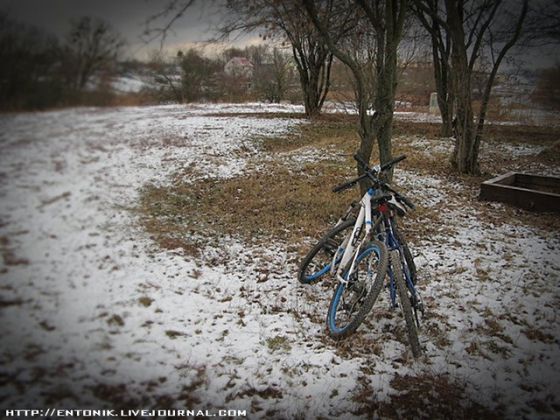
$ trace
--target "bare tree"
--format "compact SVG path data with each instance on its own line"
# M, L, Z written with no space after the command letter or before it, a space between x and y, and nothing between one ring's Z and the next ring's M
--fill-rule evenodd
M160 49L163 49L164 44L168 34L171 30L173 26L187 11L197 0L168 0L166 6L159 12L148 17L145 22L145 29L142 37L147 44L159 38L160 40ZM163 19L165 23L161 26L154 26Z
M448 32L444 30L439 20L433 16L433 11L440 10L441 4L440 0L424 0L424 2L417 2L413 3L412 7L416 15L423 26L429 34L431 43L434 77L436 88L438 105L442 119L441 134L444 138L452 136L452 127L454 98L453 91L451 87L451 65L450 61L451 45L450 36Z
M333 56L313 25L299 9L299 0L288 1L270 0L228 0L227 5L229 12L226 20L220 29L223 36L230 36L236 33L245 33L259 31L264 38L273 38L290 44L295 64L299 75L306 115L311 116L317 115L321 109L329 90L330 82L330 73Z
M226 0L225 5L228 13L219 30L221 34L220 40L226 39L230 36L239 33L250 33L254 31L261 31L264 38L275 38L281 41L290 43L295 62L300 78L306 115L313 116L319 114L328 93L330 82L330 72L333 56L314 27L300 10L300 0ZM148 42L160 37L162 47L168 33L172 27L187 11L197 0L169 0L165 8L160 12L148 18L145 33ZM158 27L152 26L162 18L167 19L165 24Z
M293 64L289 55L277 48L274 48L271 53L265 53L260 62L254 63L255 69L253 80L254 85L253 90L260 94L268 101L277 103L283 100L288 89L292 73Z
M478 156L492 87L499 68L505 56L520 38L523 25L528 9L528 0L505 1L501 0L445 0L443 4L432 0L416 0L415 5L424 16L429 16L427 28L436 38L443 34L447 37L445 41L451 45L447 74L451 76L451 85L455 103L455 146L451 161L453 166L462 174L479 174ZM491 61L490 71L484 85L476 123L474 119L474 113L472 101L473 89L473 79L477 65L483 55L487 55ZM442 66L446 65L445 60L439 60ZM438 31L432 28L435 21Z
M402 37L407 8L407 0L367 1L369 0L338 1L302 0L305 10L334 55L351 70L355 83L360 124L359 133L361 140L358 153L364 161L369 162L373 148L374 141L376 138L381 162L385 163L392 159L391 140L395 93L397 85L397 64L398 48ZM346 36L346 39L366 39L371 51L375 52L371 58L374 64L370 69L364 68L363 63L351 48L344 48L353 43L336 42L338 36ZM334 15L325 12L333 9L337 11ZM373 92L369 90L374 80ZM363 171L358 164L358 174ZM329 21L328 16L337 16ZM372 113L373 108L376 112Z
M153 50L150 54L148 66L155 83L158 87L158 99L165 102L170 100L175 102L182 103L184 99L181 87L181 79L179 76L178 68L180 62L183 57L183 53L179 51L176 58L172 59L165 57L161 50Z
M86 16L74 21L67 37L67 49L72 58L75 77L74 81L76 89L83 89L87 83L96 72L116 60L121 48L124 44L124 40L111 27L108 23L102 20Z
M189 102L197 101L208 97L212 80L215 74L221 71L223 65L221 61L209 59L195 49L188 49L185 53L180 55L180 65L182 72L182 94L185 100Z
M29 109L42 108L54 105L61 101L64 91L63 69L61 67L61 51L56 38L35 27L18 22L5 13L0 11L0 109Z
M523 42L527 45L531 46L554 45L560 44L560 2L556 0L534 0L529 3L530 8L527 15L527 20L523 32L524 37Z
M555 65L557 66L541 70L536 88L531 97L534 101L549 109L556 110L560 110L560 64Z

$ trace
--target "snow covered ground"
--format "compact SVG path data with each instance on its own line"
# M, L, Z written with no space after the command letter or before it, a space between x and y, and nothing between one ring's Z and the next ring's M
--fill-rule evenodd
M395 337L403 332L402 320L390 314L358 333L367 345L338 345L325 339L323 319L330 297L317 288L299 286L287 243L271 243L268 249L233 238L220 238L221 247L208 246L200 259L161 249L140 229L135 211L140 189L147 183L165 185L180 168L194 167L191 183L203 177L228 177L248 171L243 151L260 152L252 138L285 134L302 120L215 116L219 112L266 112L293 111L293 106L246 104L93 109L87 108L0 116L0 249L3 258L0 268L1 351L0 356L0 401L2 408L61 407L174 407L196 409L245 408L251 417L342 416L360 412L356 395L366 390L368 401L389 402L398 392L391 383L396 377L430 375L466 384L467 396L492 409L500 408L509 416L557 416L560 409L559 306L560 234L513 222L496 225L480 216L480 208L466 211L454 184L443 178L418 176L410 171L401 171L398 181L413 186L420 204L441 214L428 239L413 244L418 256L423 295L429 310L421 340L427 354L420 362L412 362L405 344ZM317 150L308 149L289 164L328 157ZM541 151L529 145L517 151L525 155ZM429 154L430 141L415 142Z

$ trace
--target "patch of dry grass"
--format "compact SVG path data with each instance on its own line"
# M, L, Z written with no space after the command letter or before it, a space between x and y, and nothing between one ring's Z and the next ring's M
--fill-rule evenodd
M491 410L472 400L467 397L464 385L444 375L436 375L424 374L419 376L397 375L391 382L391 386L401 393L392 397L390 403L383 403L379 408L378 414L384 418L462 418L495 419L504 418L502 409Z
M237 236L246 240L274 238L288 240L299 239L303 236L315 236L336 220L350 200L349 194L335 195L324 185L332 185L339 172L334 166L307 165L304 176L293 174L286 168L274 167L261 174L246 175L229 179L206 179L193 184L182 184L166 187L147 186L141 194L141 210L145 227L162 247L169 249L182 248L190 254L200 244L190 238L201 236L215 237L225 235Z
M355 163L351 157L359 144L355 116L327 115L301 126L290 134L282 137L261 139L258 143L263 152L271 158L255 172L228 179L204 179L191 184L184 181L184 174L178 174L173 185L164 187L146 186L141 194L140 209L143 225L160 246L167 249L182 248L186 253L198 257L202 246L213 238L217 242L222 235L232 235L252 242L277 239L300 243L304 237L317 237L333 224L351 201L359 198L357 188L350 192L335 194L330 191L332 187L355 175ZM488 177L469 177L456 175L450 168L448 156L441 152L433 153L418 149L412 140L418 136L430 139L439 136L439 124L396 121L394 131L395 137L394 154L407 154L408 159L399 164L399 168L452 181L462 187L451 186L445 191L450 201L429 210L420 206L404 220L403 227L414 226L413 233L417 236L430 235L430 230L449 206L471 207L490 223L498 225L516 220L539 227L552 226L560 228L560 219L552 215L535 217L534 214L506 206L495 206L477 200L480 182ZM557 131L532 127L506 126L489 126L487 133L490 142L506 141L515 142L527 139L538 144L553 141L558 135ZM339 150L344 159L323 159L303 165L300 169L293 169L284 163L285 154L310 146L323 150L329 149ZM492 170L508 171L539 160L538 155L513 159L493 153L488 161ZM375 147L371 162L379 160ZM407 185L396 186L407 194ZM268 118L279 117L272 114L262 114Z
M539 145L550 146L560 138L560 127L523 125L506 125L486 124L484 130L484 141L500 143L523 144Z
M362 416L366 415L370 418L398 418L447 419L451 418L464 419L499 419L504 417L502 406L492 410L469 398L466 389L465 384L446 375L431 373L425 373L415 376L397 374L391 381L391 385L399 394L391 395L388 400L380 401L376 397L376 390L365 375L359 379L360 385L353 399L359 405L353 414Z
M359 138L355 128L355 122L347 119L340 119L336 120L320 118L311 123L302 125L288 136L265 138L262 144L264 152L275 154L295 150L305 146L314 146L318 148L334 146L343 154L350 156L354 153L359 142Z

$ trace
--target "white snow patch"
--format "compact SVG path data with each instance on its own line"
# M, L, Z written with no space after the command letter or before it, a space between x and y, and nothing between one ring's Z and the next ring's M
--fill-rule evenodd
M387 313L369 329L361 328L357 333L380 345L377 353L342 357L333 343L324 340L323 319L332 293L323 287L305 288L296 283L293 256L288 245L274 240L268 247L231 238L209 238L201 261L173 252L160 250L136 227L133 207L145 182L166 185L179 170L189 168L192 183L204 176L234 176L247 170L247 155L260 153L251 137L286 133L300 121L207 115L222 112L277 112L291 108L286 105L244 104L200 105L103 109L85 108L43 113L0 115L0 228L2 315L2 372L9 381L0 391L1 400L9 407L46 406L49 395L62 395L64 405L98 407L104 403L91 386L127 384L129 395L168 395L180 398L183 387L205 407L247 409L252 416L265 418L268 408L283 416L344 417L357 406L352 399L365 376L374 389L373 401L388 401L394 392L389 383L396 374L445 373L467 383L470 394L492 407L497 402L505 405L508 417L541 415L528 405L535 397L559 403L552 390L559 388L557 307L559 303L560 239L558 232L543 232L512 221L498 227L482 221L478 213L445 193L456 187L447 180L397 169L395 179L415 193L410 197L422 206L438 209L441 217L429 237L411 245L419 266L420 286L429 314L420 333L427 357L412 366L400 360L409 350L394 334L403 328L403 321L389 312L386 292L375 307ZM338 159L336 152L310 148L285 154L287 164L296 166L318 159ZM447 144L416 138L417 148L445 148Z

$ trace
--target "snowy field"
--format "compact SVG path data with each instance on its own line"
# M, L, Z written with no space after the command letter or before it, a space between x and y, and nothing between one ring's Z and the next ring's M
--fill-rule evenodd
M230 177L251 170L239 149L259 154L256 138L281 135L305 122L301 120L219 116L220 112L293 112L295 107L246 104L93 109L85 108L50 112L0 115L0 287L1 299L0 402L2 408L58 407L63 408L134 408L245 409L251 418L330 417L367 417L357 394L373 404L391 404L401 391L394 379L410 377L444 378L452 384L465 384L464 398L511 417L557 417L560 412L560 322L557 311L560 306L560 231L546 231L514 221L497 225L479 215L478 207L466 210L454 183L438 177L420 177L410 171L397 172L397 181L414 189L417 203L442 215L427 239L413 243L428 312L420 337L426 356L414 363L405 344L395 337L404 330L401 318L389 315L368 329L362 327L356 335L375 344L371 351L353 350L351 342L342 347L325 338L323 319L330 296L320 296L320 289L298 285L293 257L284 243L271 243L268 248L223 237L219 248L208 246L198 258L160 249L140 227L136 208L140 190L146 184L166 185L181 168L195 167L190 183L205 177ZM329 155L308 148L285 158L288 166ZM420 154L444 145L411 139ZM539 154L541 147L528 145L519 149L524 155ZM426 403L446 396L426 393Z

